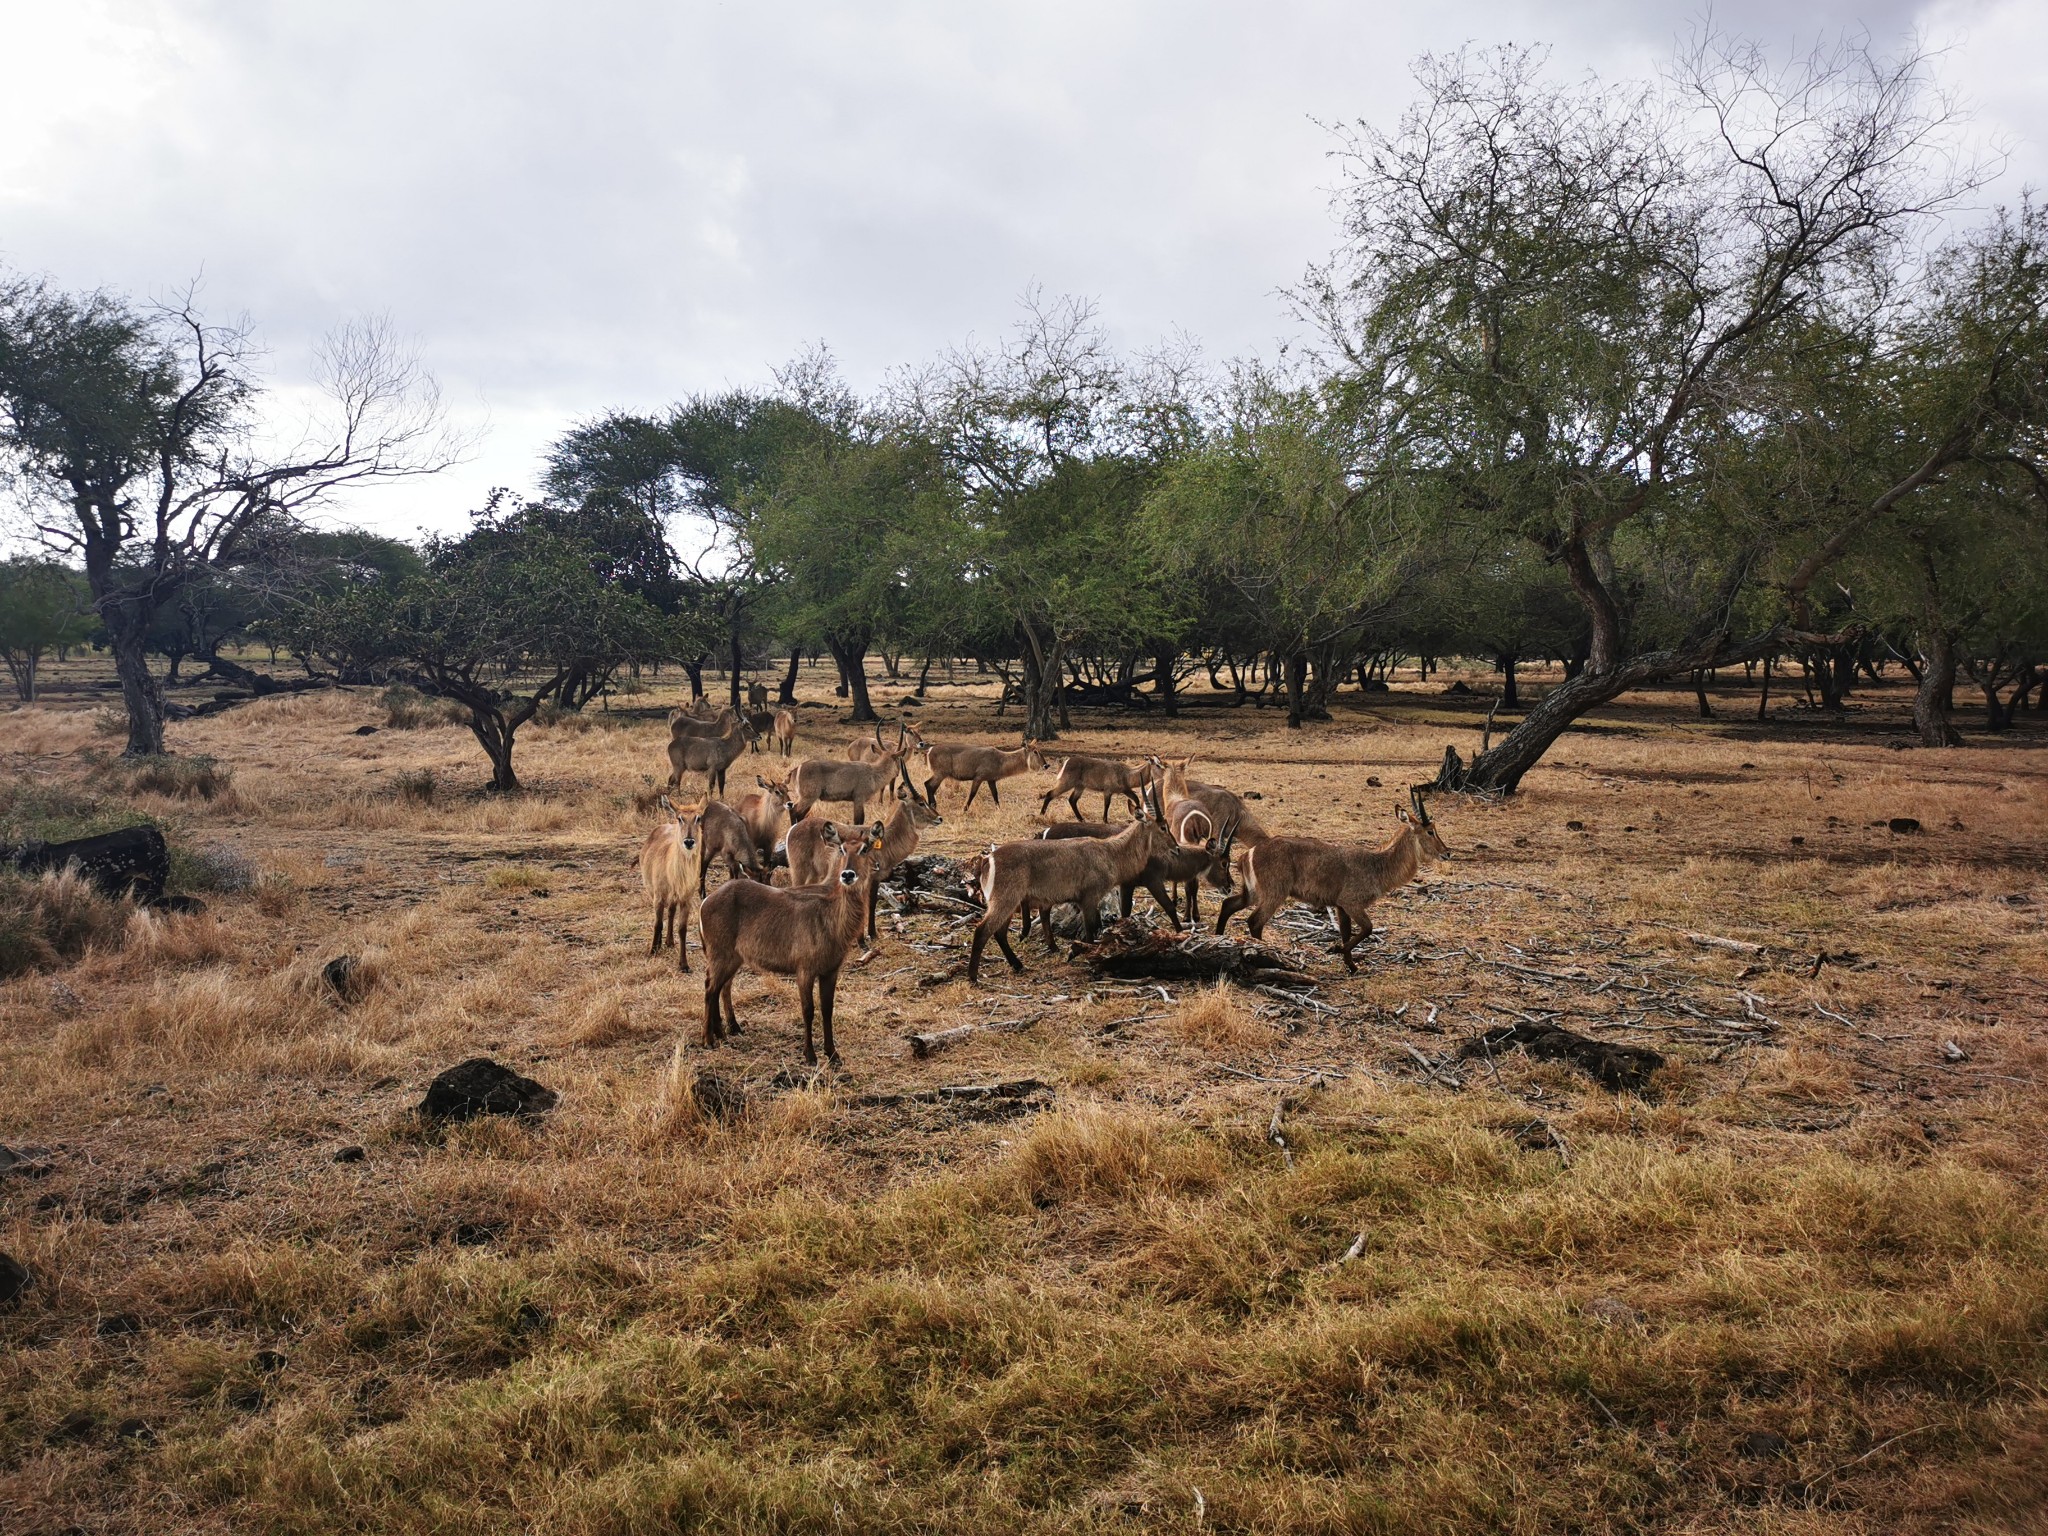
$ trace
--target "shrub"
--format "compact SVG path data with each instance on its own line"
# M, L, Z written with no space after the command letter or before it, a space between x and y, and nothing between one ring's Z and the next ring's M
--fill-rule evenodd
M0 979L77 960L90 948L118 949L123 942L132 907L101 895L89 881L68 870L28 877L11 871L0 871Z
M229 790L233 771L207 756L180 757L164 755L119 761L112 770L123 778L129 792L150 792L173 798L214 800Z
M436 777L432 769L421 769L416 771L402 772L396 775L391 782L400 798L409 803L427 805L434 803L439 789Z
M249 890L257 883L258 872L253 862L239 850L229 845L215 844L190 852L172 847L172 885L186 892L234 893Z
M450 700L426 695L410 685L395 684L387 688L382 698L387 728L404 730L429 729L466 723L468 715L462 706Z

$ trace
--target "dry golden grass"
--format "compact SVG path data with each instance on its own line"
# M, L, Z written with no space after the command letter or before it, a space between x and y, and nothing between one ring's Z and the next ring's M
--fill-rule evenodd
M1256 994L1109 986L1035 945L978 991L940 975L963 951L957 914L883 912L881 950L842 981L838 1076L803 1074L793 988L743 973L736 1043L702 1051L700 980L651 955L633 868L677 688L658 678L636 709L521 732L522 796L493 797L466 729L394 718L376 691L283 696L171 728L173 758L212 757L233 781L211 799L100 781L97 792L164 818L182 847L228 849L256 873L197 916L133 915L57 969L0 983L0 1143L46 1147L47 1177L0 1174L0 1243L37 1281L0 1320L0 1530L594 1532L700 1529L1863 1532L2038 1529L2048 1480L2048 1201L2042 1189L2048 750L2030 733L1944 755L1894 751L1901 696L1858 696L1847 724L1690 719L1690 693L1634 697L1566 740L1512 803L1437 808L1457 858L1382 903L1359 977L1342 977L1319 918L1295 912L1270 931L1340 1013L1312 1019ZM1179 721L1077 718L1077 749L1195 756L1199 775L1255 790L1270 827L1376 839L1449 740L1470 747L1486 700L1445 697L1436 678L1292 735L1268 711L1189 709ZM1568 1067L1515 1056L1421 1068L1520 1012L1666 1053L1655 1100L1607 1094ZM482 1052L540 1078L563 1096L545 1121L424 1128L408 1112L434 1071ZM108 746L59 668L54 705L0 716L0 771L84 792ZM925 847L958 856L1033 828L1045 774L963 814L954 788ZM976 683L940 687L915 712L932 738L1015 741ZM1053 1108L1019 1115L900 1096L1013 1076L1047 1083ZM901 1036L966 1021L1019 1023L914 1061ZM802 708L799 751L824 753L857 733ZM355 1001L330 996L319 968L343 952L362 961ZM709 1070L746 1096L712 1114L697 1087ZM1695 945L1689 932L1765 943L1761 957Z

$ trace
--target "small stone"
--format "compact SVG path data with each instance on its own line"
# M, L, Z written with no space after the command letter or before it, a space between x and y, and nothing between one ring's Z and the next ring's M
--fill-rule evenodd
M1585 824L1582 820L1573 819L1566 822L1565 826L1567 831L1582 832L1586 830Z
M357 728L354 732L356 736L366 736L378 733L379 728L375 725L367 724Z
M116 1425L114 1433L118 1439L143 1444L153 1444L157 1438L149 1422L139 1417L129 1417Z
M354 955L344 954L328 962L322 969L322 979L334 995L345 1004L358 1003L368 991L368 978L364 975L359 960Z
M1921 824L1917 818L1906 816L1891 817L1887 824L1890 831L1896 834L1918 834L1922 829Z
M554 1108L559 1097L551 1090L486 1057L474 1057L446 1070L433 1080L417 1110L429 1119L462 1120L484 1113L532 1117Z
M1624 1326L1637 1324L1642 1320L1639 1312L1624 1301L1612 1296L1601 1296L1590 1299L1582 1309L1584 1315L1593 1320L1607 1326Z
M360 1163L367 1160L367 1150L362 1146L353 1144L337 1149L332 1160L337 1163Z
M1382 780L1376 776L1369 776L1366 781L1368 787L1378 788L1382 786Z
M33 1278L24 1265L9 1255L0 1252L0 1306L14 1303L33 1283Z

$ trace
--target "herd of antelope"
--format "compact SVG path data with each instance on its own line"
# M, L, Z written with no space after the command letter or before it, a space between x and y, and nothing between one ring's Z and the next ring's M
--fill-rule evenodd
M674 943L679 971L689 972L688 932L697 926L705 964L704 1045L740 1031L730 991L741 966L795 978L809 1063L815 1065L814 1018L829 1061L838 1064L832 1017L839 974L857 943L875 944L877 888L916 851L922 831L941 823L937 795L946 782L967 785L966 809L984 787L999 805L999 782L1051 766L1040 743L1028 740L1012 750L928 741L907 721L887 741L881 725L839 757L807 757L792 764L797 719L789 708L769 709L765 689L755 684L745 711L677 711L670 719L668 792L658 798L663 818L642 844L638 869L653 912L652 954ZM1024 969L1008 937L1013 916L1024 939L1035 917L1052 951L1054 908L1074 905L1089 939L1098 934L1104 898L1114 891L1127 918L1140 886L1150 893L1172 928L1199 927L1201 885L1218 893L1217 935L1240 910L1254 939L1290 900L1335 913L1344 968L1357 972L1356 947L1372 934L1371 904L1414 878L1423 864L1450 856L1418 789L1396 811L1400 831L1380 845L1271 834L1233 791L1188 777L1189 759L1144 758L1141 763L1069 753L1040 801L1040 816L1063 797L1074 816L1025 839L994 843L973 861L972 882L983 909L972 930L966 974L977 985L984 951L992 938L1013 970ZM772 738L778 762L732 803L724 801L731 766ZM694 773L705 781L701 801L677 804L683 779ZM1102 821L1085 819L1082 794L1102 795ZM816 813L824 804L850 806L851 824ZM728 879L707 895L709 870L723 861ZM1134 817L1120 826L1107 819L1119 797ZM787 886L772 883L777 867L787 868ZM911 774L916 758L926 766L921 784Z

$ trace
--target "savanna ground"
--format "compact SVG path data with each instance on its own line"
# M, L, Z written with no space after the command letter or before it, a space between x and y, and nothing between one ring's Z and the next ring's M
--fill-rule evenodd
M171 747L233 771L211 801L127 787L77 672L49 706L0 716L0 774L50 803L90 793L160 816L183 848L240 853L256 880L197 916L135 917L124 945L0 985L0 1142L44 1148L47 1176L0 1175L0 1241L36 1282L0 1319L0 1529L643 1533L669 1530L1880 1531L2048 1529L2048 1194L2042 1186L2048 747L2037 729L1947 753L1905 750L1903 691L1860 695L1841 724L1789 705L1763 729L1740 689L1705 723L1682 692L1631 697L1566 739L1511 803L1437 805L1455 859L1384 902L1358 978L1342 977L1322 919L1301 910L1270 935L1321 980L1316 1011L1255 994L1105 985L1031 943L1021 978L995 960L980 991L942 977L965 951L957 913L884 914L882 947L841 986L842 1073L805 1087L792 988L743 975L737 1047L700 1049L698 980L651 956L631 862L662 760L669 677L621 713L522 732L523 795L482 795L483 757L460 727L393 730L371 691L277 698L171 727ZM1413 679L1295 734L1272 711L1191 709L1177 721L1082 713L1064 746L1196 756L1198 776L1252 791L1270 829L1377 838L1450 740L1470 749L1483 703ZM1469 1035L1526 1014L1666 1054L1654 1097L1615 1096L1561 1064L1452 1056ZM422 1129L410 1111L434 1072L483 1052L541 1079L562 1096L545 1120ZM1048 772L963 815L953 787L925 849L960 855L1031 829ZM987 686L949 685L917 710L930 736L1015 742ZM862 1100L1016 1077L1048 1085L1026 1106ZM821 671L805 671L801 752L848 741ZM743 1116L709 1119L687 1086L707 1063L749 1087ZM916 1061L905 1033L967 1021L1018 1023ZM345 1006L318 982L323 961L361 955L368 995ZM1694 944L1689 932L1760 943L1761 956Z

